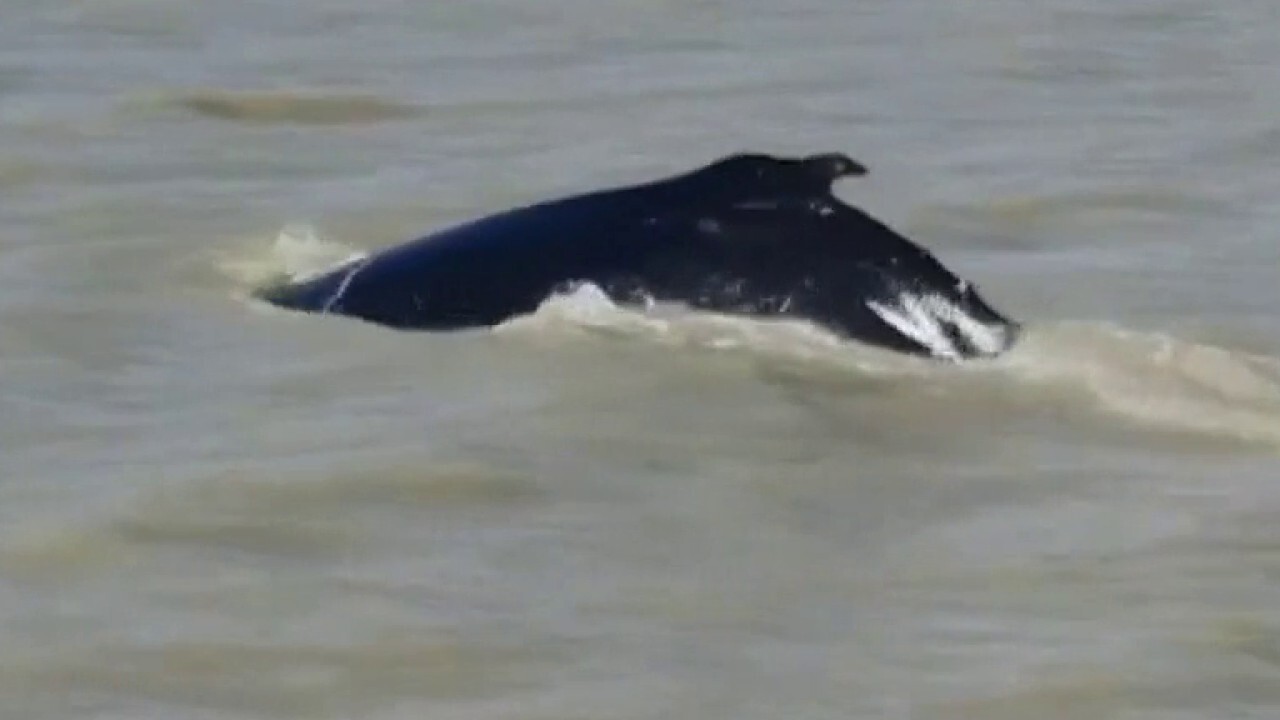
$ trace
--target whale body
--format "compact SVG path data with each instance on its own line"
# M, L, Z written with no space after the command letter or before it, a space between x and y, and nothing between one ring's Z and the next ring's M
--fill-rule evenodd
M691 171L646 183L606 189L520 207L469 222L354 260L312 278L279 283L259 290L258 296L275 305L304 312L343 315L403 330L444 331L491 326L534 311L553 294L580 283L593 283L622 306L657 301L730 314L804 319L848 339L899 352L956 360L1000 355L1015 343L1020 325L990 306L974 285L954 275L927 250L832 193L836 180L867 174L867 168L840 152L800 157L745 153L727 156Z

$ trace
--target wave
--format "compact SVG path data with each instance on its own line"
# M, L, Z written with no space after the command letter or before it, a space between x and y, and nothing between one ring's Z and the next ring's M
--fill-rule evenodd
M1015 395L1014 405L1043 410L1046 403L1064 410L1099 414L1144 430L1197 436L1280 449L1280 358L1186 340L1160 332L1141 332L1104 321L1027 324L1016 347L996 359L953 364L906 357L843 339L813 324L800 320L747 318L693 310L677 304L651 303L645 307L618 306L597 286L585 284L548 298L534 314L514 318L494 329L497 334L571 342L573 337L593 334L694 351L738 352L763 363L783 364L791 375L821 381L835 375L898 385L904 394L926 383L931 387L1005 398ZM303 278L367 256L351 247L319 238L309 227L292 225L280 233L267 257L234 258L222 267L241 283L258 284L270 277Z

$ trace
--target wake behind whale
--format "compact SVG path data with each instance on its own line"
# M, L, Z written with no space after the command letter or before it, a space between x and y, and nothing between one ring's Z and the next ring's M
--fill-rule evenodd
M590 283L624 306L658 301L734 315L806 319L842 337L899 352L956 360L1000 355L1016 341L1019 325L992 308L970 283L954 275L927 250L832 194L832 184L841 178L865 175L868 169L842 153L824 153L801 158L738 153L676 177L588 193L517 208L445 230L369 256L355 258L318 276L264 287L257 295L276 305L305 312L344 315L395 328L440 331L493 326L536 311L547 299L573 285Z
M1022 326L1016 346L994 360L975 363L937 363L928 356L913 360L869 345L857 344L798 316L759 317L696 310L681 303L617 304L600 288L589 282L553 294L531 314L515 316L493 328L497 346L482 342L461 353L496 351L514 363L574 364L574 358L595 357L601 346L629 345L643 356L678 363L696 356L698 368L706 369L706 359L718 358L768 384L825 401L864 391L922 412L913 422L947 423L959 416L988 418L975 427L991 432L992 423L1023 429L1045 423L1101 441L1170 443L1185 448L1190 441L1200 447L1273 451L1280 448L1280 361L1271 345L1132 328L1104 319L1061 319ZM219 263L240 289L250 290L275 273L311 279L370 255L302 225L281 228L266 257L236 252ZM361 373L382 360L370 355L402 353L404 344L394 342L368 354L356 353ZM513 339L519 348L545 350L510 358L500 338ZM949 423L946 432L953 438L966 423ZM435 344L423 352L453 352Z

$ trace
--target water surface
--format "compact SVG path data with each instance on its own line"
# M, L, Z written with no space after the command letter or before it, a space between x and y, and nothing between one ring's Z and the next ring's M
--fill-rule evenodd
M1260 2L798 2L485 1L458 3L22 1L6 4L0 35L0 707L20 718L436 718L537 720L699 718L1267 718L1280 711L1280 250L1277 5ZM674 173L740 149L850 153L872 169L837 192L918 239L1030 328L1024 344L997 363L943 368L840 343L805 325L741 321L662 308L644 314L613 307L586 289L498 329L441 336L395 333L352 321L277 313L245 299L271 273L319 266L517 203Z

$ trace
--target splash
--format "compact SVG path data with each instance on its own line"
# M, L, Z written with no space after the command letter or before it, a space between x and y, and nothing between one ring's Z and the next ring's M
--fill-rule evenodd
M1280 359L1185 341L1161 333L1141 333L1104 323L1065 323L1030 331L1016 350L995 364L1012 379L1023 384L1054 388L1077 398L1084 398L1107 414L1154 429L1231 439L1280 449Z
M552 296L534 314L515 318L496 328L501 333L546 336L594 335L626 338L679 349L745 353L758 357L811 363L815 366L831 366L835 369L870 374L898 375L917 372L928 367L928 361L904 357L868 346L854 344L808 321L737 316L691 309L681 304L648 301L643 307L617 305L599 286L584 283Z
M272 242L264 246L260 239L252 239L253 251L237 250L218 258L216 262L221 272L238 285L249 287L256 287L284 280L295 282L302 281L344 265L366 258L368 253L337 242L323 239L309 225L295 224L284 227Z
M1190 342L1159 333L1140 333L1104 323L1066 323L1029 327L1013 350L995 359L954 364L904 357L841 338L807 321L737 317L691 310L682 306L651 303L643 309L618 306L597 286L586 284L551 298L533 315L514 319L500 327L498 332L566 335L586 333L630 338L677 348L738 352L760 359L783 360L816 378L834 372L899 383L900 392L912 392L921 381L958 391L980 403L984 392L1006 404L1012 388L1016 406L1043 411L1043 403L1057 403L1063 411L1084 410L1124 424L1158 432L1185 434L1280 449L1280 359Z

